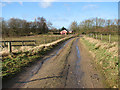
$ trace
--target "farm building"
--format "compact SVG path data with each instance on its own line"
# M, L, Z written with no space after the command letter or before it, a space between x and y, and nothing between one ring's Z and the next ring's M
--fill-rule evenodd
M62 35L65 35L69 32L67 30L63 30L59 33Z
M74 31L69 31L70 34L74 33L72 32Z

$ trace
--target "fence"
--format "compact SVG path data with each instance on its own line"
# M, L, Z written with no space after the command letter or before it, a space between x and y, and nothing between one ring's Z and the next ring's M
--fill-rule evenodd
M61 36L58 37L58 36L53 37L52 35L51 37L43 36L42 39L32 37L34 38L32 39L36 39L34 40L17 40L11 41L12 40L5 41L7 40L3 41L0 41L2 44L1 48L2 47L8 47L9 54L10 53L12 53L12 46L34 46L42 44L46 44L57 40L62 38L67 37L63 35ZM26 44L26 42L27 42L27 43ZM32 42L33 42L33 43L32 44Z
M8 46L8 49L9 53L12 53L12 43L15 42L21 42L23 47L24 46L26 45L23 43L28 42L33 42L35 46L36 44L36 40L25 40L23 41L0 41L1 42L5 45L2 46L4 47ZM27 46L29 46L28 44Z
M98 39L103 41L111 43L112 42L118 42L118 35L114 35L108 34L107 35L101 34L90 34L87 36L94 38L94 39Z

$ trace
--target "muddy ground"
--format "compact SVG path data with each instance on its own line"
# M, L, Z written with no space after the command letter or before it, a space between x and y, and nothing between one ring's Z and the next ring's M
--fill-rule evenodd
M3 81L3 88L105 88L105 87L102 82L104 80L96 70L92 62L93 59L86 48L80 41L80 37L75 37L77 38L73 38L63 43L56 47L51 51L47 54L46 54L44 58L41 59L35 63L30 67L25 68L20 74L13 78L9 80L5 81Z

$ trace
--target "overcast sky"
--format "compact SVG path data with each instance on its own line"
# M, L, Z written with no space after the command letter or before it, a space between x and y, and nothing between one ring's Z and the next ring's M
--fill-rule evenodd
M98 17L106 19L117 19L118 17L118 3L116 2L2 2L2 17L3 17L7 20L11 18L12 17L16 18L25 19L29 21L34 21L35 17L42 17L42 16L48 21L52 22L53 26L57 28L61 28L62 26L66 26L64 27L68 28L72 21L77 21L78 23L83 20L91 18Z

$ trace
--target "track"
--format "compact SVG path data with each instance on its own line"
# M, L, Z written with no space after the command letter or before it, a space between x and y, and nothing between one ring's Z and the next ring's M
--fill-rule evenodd
M92 58L88 56L90 55L89 54L82 44L80 42L79 37L75 38L73 38L60 45L55 48L43 58L30 67L26 68L25 71L22 72L14 78L5 82L3 82L3 88L103 88L102 79L91 63Z

